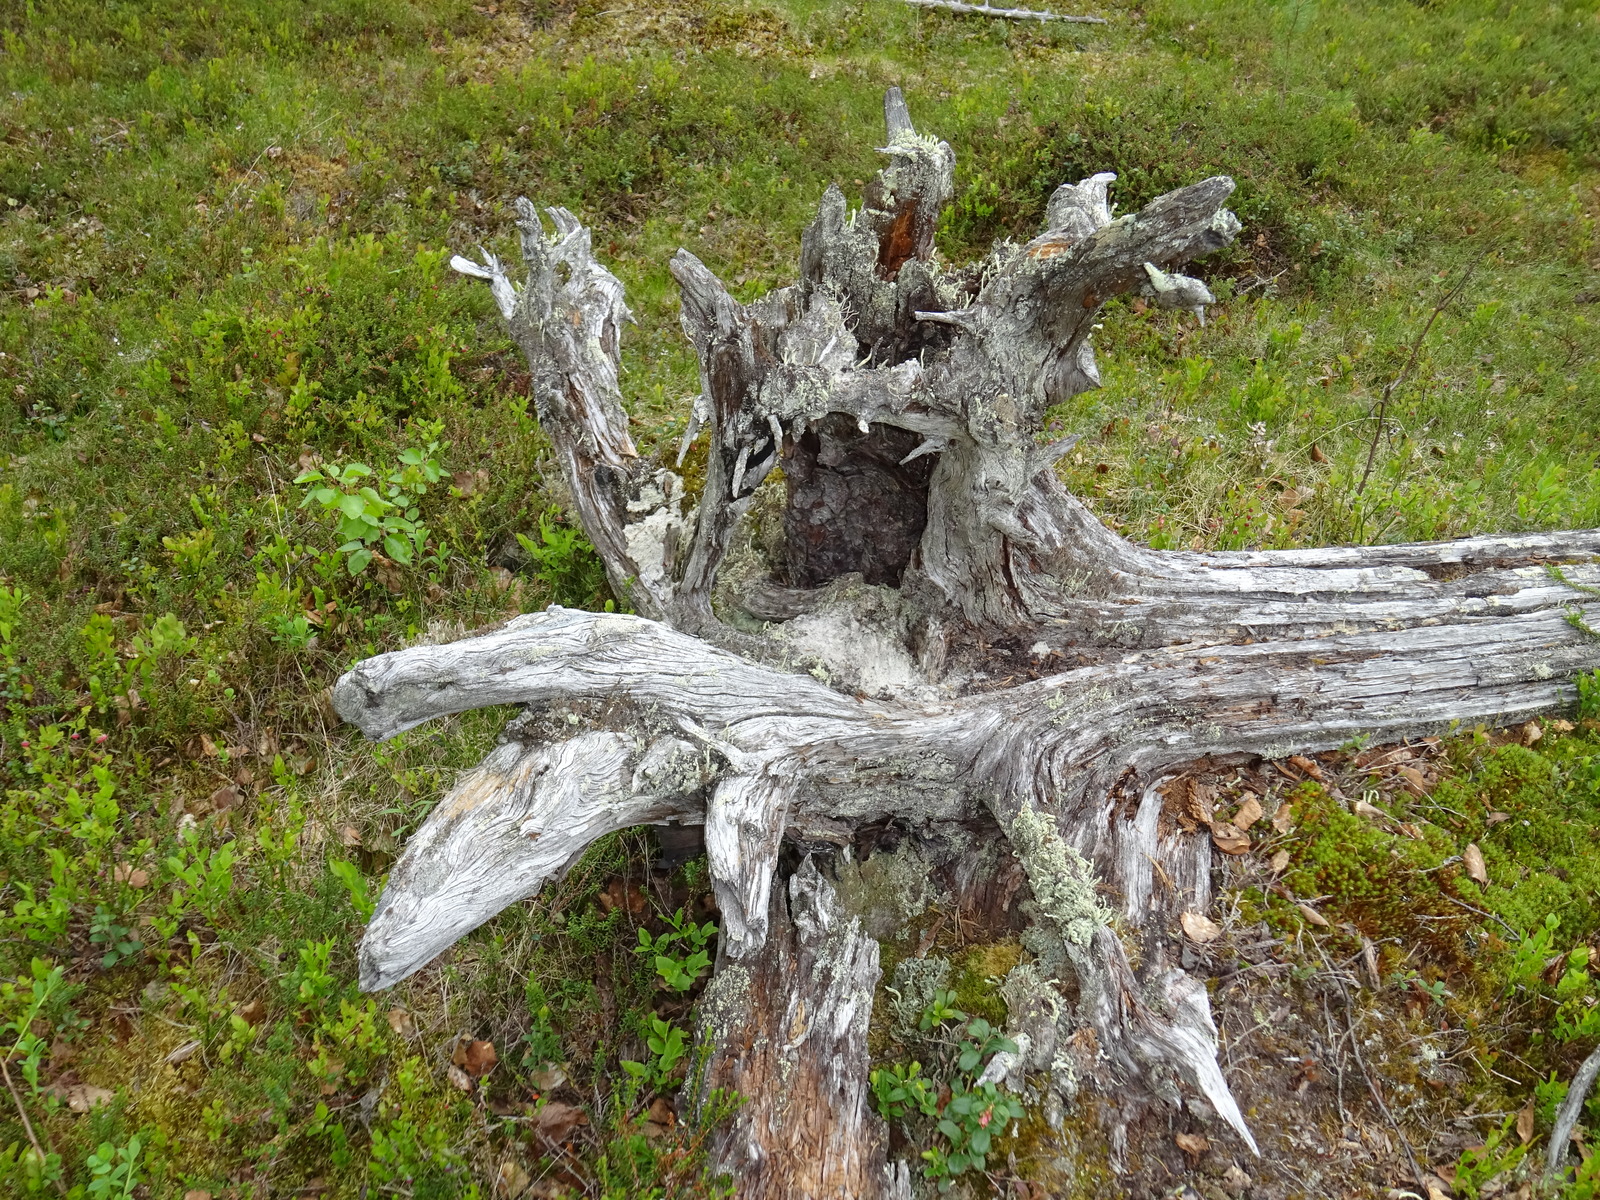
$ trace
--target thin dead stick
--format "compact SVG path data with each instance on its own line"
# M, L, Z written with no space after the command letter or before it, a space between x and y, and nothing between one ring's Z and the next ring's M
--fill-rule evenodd
M904 0L914 7L936 9L963 14L974 14L1016 20L1059 21L1069 23L1092 24L1107 24L1106 19L1092 16L1066 15L1042 10L993 8L987 4L977 5L964 3L959 0Z
M1394 392L1404 383L1416 364L1423 344L1433 325L1441 314L1458 296L1489 252L1486 250L1471 262L1456 283L1435 306L1411 346L1408 358L1401 370L1385 387L1374 413L1374 431L1369 447L1363 474L1355 492L1358 497L1363 493L1374 465L1376 450L1384 427L1388 404Z
M1546 1161L1546 1175L1554 1175L1562 1168L1566 1153L1566 1148L1588 1094L1600 1072L1600 1046L1585 1059L1578 1070L1557 1113L1547 1150Z
M1409 1142L1383 1098L1365 1064L1355 1030L1353 1003L1342 979L1333 969L1324 951L1319 945L1318 951L1331 978L1338 988L1345 1005L1346 1017L1352 1052L1372 1097L1402 1145L1416 1181L1420 1184L1424 1177L1424 1173L1412 1150Z
M0 1072L13 1099L21 1122L35 1152L38 1155L42 1169L48 1162L48 1157L42 1147L29 1118L22 1100L11 1078L5 1059L0 1057ZM59 1193L64 1197L69 1194L63 1182L58 1178L53 1181Z
M1341 1123L1341 1130L1348 1128L1350 1124L1343 1100L1344 1071L1343 1066L1343 1044L1348 1035L1335 1035L1325 990L1320 995L1329 1037L1335 1051L1336 1089L1336 1100Z

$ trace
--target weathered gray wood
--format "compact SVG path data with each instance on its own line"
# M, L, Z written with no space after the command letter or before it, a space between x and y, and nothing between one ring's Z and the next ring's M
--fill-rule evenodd
M709 438L705 490L688 512L676 474L640 459L628 438L616 380L622 287L591 255L588 232L557 208L551 237L526 201L519 208L528 281L519 293L497 260L455 266L487 280L534 373L536 407L571 483L577 515L637 616L548 610L449 645L416 647L359 663L334 688L337 711L376 738L470 708L516 703L529 709L410 839L361 948L364 986L392 984L514 900L534 894L600 834L632 823L703 822L724 934L704 1011L714 1077L748 1097L719 1151L752 1196L899 1195L907 1185L864 1103L867 1022L877 957L812 858L786 881L778 870L782 845L846 846L858 828L888 821L950 847L984 827L1006 839L1028 880L1026 942L1042 979L1076 976L1077 1021L1094 1032L1125 1104L1205 1100L1255 1149L1219 1066L1205 989L1168 965L1164 942L1176 913L1208 902L1210 842L1163 828L1161 784L1198 757L1320 751L1362 734L1388 740L1439 733L1459 722L1513 723L1572 701L1574 674L1600 666L1596 621L1600 531L1498 535L1419 545L1221 553L1154 551L1117 538L1062 486L1052 467L1073 440L1038 441L1048 406L1099 383L1090 337L1103 301L1130 288L1202 316L1210 291L1176 269L1236 236L1227 178L1206 179L1116 217L1107 172L1056 189L1039 236L960 271L938 262L932 232L954 185L951 147L917 132L897 89L885 97L886 166L856 212L830 187L802 241L799 283L744 306L686 250L671 261L702 380L685 439ZM712 610L721 567L758 485L783 464L791 577L750 582L735 600L750 615L780 623L763 634L737 633ZM1113 896L1124 936L1141 941L1138 972L1095 889ZM995 637L1027 648L1027 662L974 648Z
M1106 19L1090 16L1057 14L1046 10L994 8L986 4L976 5L965 3L960 0L904 0L915 7L944 10L960 14L977 15L1016 20L1060 21L1067 23L1106 24Z
M589 731L563 741L539 741L528 731L512 730L479 766L464 775L410 841L391 874L363 938L360 960L362 988L369 990L392 986L507 906L538 891L544 882L563 873L597 838L621 828L676 819L703 820L695 794L705 781L705 756L696 746L668 735L650 741L626 733Z
M537 209L524 198L515 205L527 278L518 290L496 256L485 252L482 266L457 255L450 264L458 272L487 280L508 327L530 365L532 400L569 484L576 516L600 553L613 591L652 615L667 617L686 605L673 582L675 561L687 533L681 513L682 484L676 475L640 458L629 436L618 384L621 326L631 319L620 282L593 258L590 233L564 208L546 210L556 232L547 235Z
M1568 1145L1590 1091L1600 1073L1600 1047L1596 1047L1579 1067L1558 1110L1552 1129L1546 1155L1546 1174L1553 1176L1562 1170L1568 1154Z

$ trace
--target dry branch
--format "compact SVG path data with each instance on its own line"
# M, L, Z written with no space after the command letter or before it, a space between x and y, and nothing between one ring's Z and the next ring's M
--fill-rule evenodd
M962 14L977 15L1016 20L1060 21L1070 23L1095 24L1107 24L1106 19L1091 16L1065 15L1043 10L994 8L986 4L976 5L964 3L959 0L904 0L914 7L942 10Z

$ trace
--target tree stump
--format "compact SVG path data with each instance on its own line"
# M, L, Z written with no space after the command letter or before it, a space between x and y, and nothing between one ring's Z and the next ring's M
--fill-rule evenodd
M597 836L640 823L702 825L723 927L715 976L701 1005L711 1079L747 1097L718 1151L748 1197L909 1196L909 1167L889 1161L884 1125L867 1104L867 1022L879 973L877 944L842 906L829 869L868 829L903 831L965 882L964 903L1004 890L1049 1001L1017 1070L1059 1071L1051 1048L1068 1037L1092 1047L1094 1081L1126 1121L1169 1105L1211 1106L1252 1152L1256 1146L1221 1071L1205 988L1172 962L1177 915L1208 904L1211 839L1183 830L1162 787L1196 759L1273 758L1331 748L1363 733L1385 740L1438 733L1456 722L1513 723L1572 701L1574 674L1600 666L1594 616L1600 531L1482 537L1423 544L1231 553L1152 551L1115 536L1063 487L1052 467L1076 439L1041 440L1047 407L1099 384L1091 338L1102 303L1129 289L1202 315L1211 293L1175 269L1233 240L1232 180L1208 178L1116 218L1105 173L1056 189L1039 236L956 270L935 259L932 232L953 191L951 147L915 131L897 88L886 97L886 165L857 212L830 186L801 244L799 282L744 305L685 249L670 263L702 377L685 440L710 439L703 492L690 498L674 470L638 455L617 386L624 289L593 256L589 232L566 210L517 203L527 279L518 287L494 256L453 266L487 281L532 371L533 401L612 586L638 616L549 609L454 643L385 654L355 666L334 689L340 715L379 739L442 715L508 702L528 706L486 760L441 801L396 865L360 948L363 987L387 988L574 863ZM784 577L721 579L731 540L765 477L783 467ZM1019 875L1001 889L996 845Z

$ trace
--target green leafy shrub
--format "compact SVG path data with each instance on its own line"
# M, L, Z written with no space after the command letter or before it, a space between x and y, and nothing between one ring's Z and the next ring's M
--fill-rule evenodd
M436 458L441 445L435 436L423 449L409 448L399 454L400 467L381 473L360 462L307 467L294 481L306 489L301 508L314 507L336 522L336 536L342 540L337 552L344 555L349 575L359 575L372 563L377 546L392 560L406 566L431 560L425 553L430 531L421 519L420 504L431 486L442 478L443 470ZM430 558L435 565L442 560L442 553Z
M133 1135L125 1145L115 1146L109 1142L103 1142L89 1157L87 1163L90 1176L86 1194L94 1200L129 1200L140 1181L137 1163L142 1147L140 1138Z
M896 1063L886 1068L872 1070L869 1075L869 1082L873 1092L874 1104L880 1114L890 1120L900 1120L913 1113L931 1117L938 1114L938 1086L931 1080L921 1075L921 1064L914 1061L908 1065Z
M121 924L116 915L103 905L97 905L94 916L91 922L89 940L92 945L99 946L103 951L100 963L102 969L110 969L123 960L133 958L143 950L143 943L135 936L132 928Z
M928 1135L942 1139L921 1152L926 1179L937 1182L941 1193L950 1190L958 1177L970 1170L984 1171L994 1139L1025 1111L1020 1101L1001 1093L993 1083L976 1083L988 1061L999 1051L1015 1052L1018 1047L983 1018L974 1018L951 1029L951 1023L965 1020L965 1014L954 1008L955 993L938 989L923 1013L919 1031L936 1035L931 1045L939 1049L943 1084L949 1088L949 1096L940 1104L941 1077L923 1075L921 1062L895 1063L872 1071L869 1076L875 1108L888 1120L929 1124Z
M952 990L936 990L931 1001L924 1009L919 1019L918 1029L925 1032L953 1021L963 1021L966 1017L966 1013L955 1006L957 994Z
M698 926L681 908L670 916L663 918L670 928L654 937L642 926L638 931L638 945L633 949L636 954L651 959L662 982L674 991L687 993L710 968L711 960L707 947L719 928L711 921Z
M662 1091L675 1080L676 1071L687 1053L683 1031L670 1022L652 1015L646 1043L652 1057L649 1062L622 1060L621 1065L627 1073L651 1090Z
M1012 1121L1020 1119L1025 1113L1020 1100L1001 1094L994 1083L985 1083L969 1089L959 1077L952 1085L952 1096L941 1112L936 1128L946 1141L946 1147L932 1147L922 1152L926 1178L937 1181L941 1192L949 1191L957 1177L969 1170L983 1171L995 1137Z
M516 539L535 565L537 576L551 591L554 603L576 608L613 610L616 602L609 597L609 587L603 563L580 528L556 522L550 512L540 514L538 540L518 531Z

